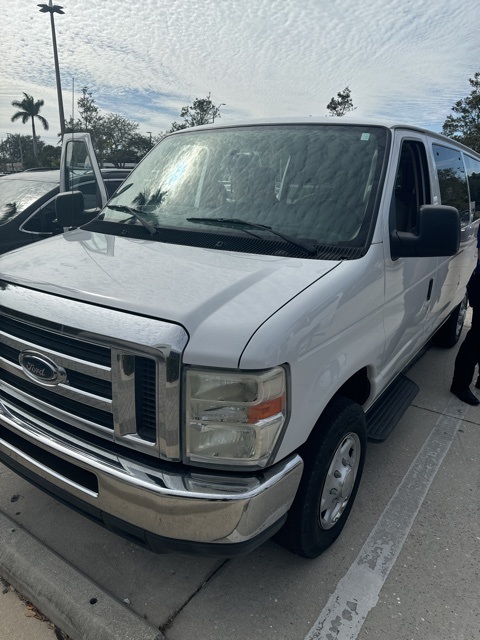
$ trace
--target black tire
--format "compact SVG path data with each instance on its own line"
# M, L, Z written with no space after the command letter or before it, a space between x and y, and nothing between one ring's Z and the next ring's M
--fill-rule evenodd
M304 470L299 488L285 524L276 537L277 542L295 554L307 558L315 558L324 552L339 536L347 520L355 499L363 470L367 442L365 416L361 406L343 397L338 396L333 399L326 408L309 439L300 452L304 462Z
M454 309L447 320L436 333L433 338L433 343L437 346L447 348L451 348L456 345L460 337L463 327L468 306L468 299L466 295L461 303Z

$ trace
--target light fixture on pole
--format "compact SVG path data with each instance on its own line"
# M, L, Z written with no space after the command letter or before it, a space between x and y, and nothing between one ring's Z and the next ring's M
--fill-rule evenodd
M58 103L60 123L61 134L63 138L65 131L65 123L61 85L57 48L54 21L54 13L64 14L63 6L53 5L52 0L49 0L49 4L39 4L36 6L40 7L39 11L43 13L50 13L51 28L53 47L56 79Z

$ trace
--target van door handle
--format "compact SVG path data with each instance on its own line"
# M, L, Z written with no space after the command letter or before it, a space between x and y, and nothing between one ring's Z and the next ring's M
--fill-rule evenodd
M429 301L431 297L433 286L433 279L434 278L430 279L428 289L427 297L427 301Z

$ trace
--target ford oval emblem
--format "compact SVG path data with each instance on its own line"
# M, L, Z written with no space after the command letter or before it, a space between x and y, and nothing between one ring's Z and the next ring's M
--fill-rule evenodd
M50 386L55 386L67 380L67 375L64 368L56 364L53 360L38 352L31 350L23 350L19 356L19 362L24 373L32 380L39 384Z

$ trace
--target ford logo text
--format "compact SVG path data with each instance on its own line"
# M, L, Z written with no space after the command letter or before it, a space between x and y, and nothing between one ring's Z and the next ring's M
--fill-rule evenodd
M54 386L67 381L67 375L64 368L56 364L53 360L38 352L31 350L25 350L20 353L19 362L23 371L30 379L39 384L47 386Z

